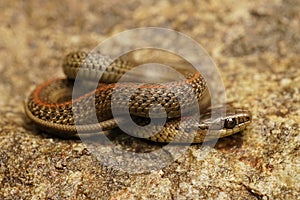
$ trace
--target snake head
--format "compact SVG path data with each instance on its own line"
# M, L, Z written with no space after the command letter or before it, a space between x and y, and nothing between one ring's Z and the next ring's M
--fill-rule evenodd
M226 114L222 112L225 112L225 110L220 110L225 108L221 108L211 109L210 108L209 112L202 116L202 121L208 129L213 130L223 130L229 133L233 134L241 131L245 129L250 123L252 118L251 114L248 110L233 108L235 109L230 108L230 107L226 109ZM212 116L218 116L214 119L210 119L214 117Z

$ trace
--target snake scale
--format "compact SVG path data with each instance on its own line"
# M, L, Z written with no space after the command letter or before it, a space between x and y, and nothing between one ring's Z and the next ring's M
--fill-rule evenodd
M184 74L186 79L182 80L167 81L162 84L158 83L147 82L139 86L134 82L128 82L116 84L123 75L135 67L133 63L123 59L117 59L113 61L108 57L97 53L87 53L81 51L68 54L63 61L63 68L64 72L68 78L64 79L54 79L41 84L32 92L25 103L25 113L40 129L58 136L66 138L78 136L77 132L91 133L92 132L110 130L117 127L119 123L126 122L125 117L117 116L118 120L113 117L111 106L112 100L117 108L123 108L128 109L132 118L137 125L144 126L150 123L149 113L151 110L151 117L161 118L160 113L162 112L166 113L167 120L163 128L152 124L149 128L156 133L152 135L147 135L148 129L137 129L133 128L129 130L136 135L157 142L170 142L174 140L180 143L190 141L194 143L200 143L207 139L211 139L228 136L244 130L251 123L251 115L248 110L229 107L226 110L226 116L218 118L217 120L211 121L211 112L218 112L218 109L209 109L210 105L210 96L206 82L200 73L196 72L189 72ZM72 99L72 95L74 80L78 74L84 79L91 80L98 80L99 76L100 71L101 75L97 88L83 94L79 93ZM91 123L89 106L94 106L99 123ZM198 119L189 116L193 111L198 109L201 111L205 110ZM122 91L122 95L117 97L112 95L115 90ZM74 112L79 113L79 118L74 119ZM157 104L162 105L154 109L150 109ZM215 130L207 135L209 129ZM195 99L197 103L195 108ZM174 94L179 94L179 97Z

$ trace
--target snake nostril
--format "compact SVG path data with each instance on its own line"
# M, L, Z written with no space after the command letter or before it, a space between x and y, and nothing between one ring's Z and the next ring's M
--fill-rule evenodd
M246 120L244 121L248 122L251 121L251 117L250 116L246 116Z

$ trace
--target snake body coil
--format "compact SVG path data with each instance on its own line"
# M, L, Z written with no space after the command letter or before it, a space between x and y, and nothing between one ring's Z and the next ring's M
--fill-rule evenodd
M25 106L25 111L28 117L43 130L64 137L71 137L76 136L78 131L90 133L99 130L109 130L118 126L117 121L126 123L122 117L122 113L117 116L118 120L114 119L111 108L112 101L117 109L128 109L134 120L138 125L144 126L150 123L149 112L151 112L151 117L160 118L162 113L166 113L167 120L163 128L152 124L149 128L157 134L149 136L146 129L136 129L133 127L130 131L137 136L152 140L158 142L170 142L174 140L178 142L185 142L190 141L196 143L203 142L204 138L209 139L220 137L224 137L244 130L251 120L251 116L248 110L227 108L227 115L212 122L210 119L211 112L218 112L218 109L214 110L208 109L210 105L210 95L205 81L201 74L197 72L184 74L186 79L177 81L170 81L162 83L143 83L142 86L134 82L116 83L123 75L135 67L134 65L127 61L121 59L113 61L108 57L97 53L88 54L84 52L75 52L66 56L63 63L63 70L69 79L57 79L48 81L40 85L31 93ZM100 80L96 89L91 89L87 92L75 94L76 98L72 100L73 83L76 76L88 80L82 82L96 81ZM206 113L195 119L189 115L195 110L200 111L206 110ZM93 114L89 106L94 106L99 123L91 123ZM212 132L208 135L206 135L210 127L214 127ZM115 91L120 91L117 96L112 95ZM153 106L159 104L160 106L153 110ZM74 113L79 116L74 119Z

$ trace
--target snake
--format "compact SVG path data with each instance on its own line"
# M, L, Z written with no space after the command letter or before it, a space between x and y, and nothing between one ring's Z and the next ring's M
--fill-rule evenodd
M98 52L88 53L81 51L68 53L61 64L67 78L58 78L49 80L37 86L30 94L24 104L25 113L30 120L41 130L59 137L66 138L78 137L79 133L88 134L93 133L100 134L118 127L120 123L127 123L128 117L122 115L114 116L111 108L112 102L116 105L116 109L127 110L130 114L131 120L142 129L128 127L133 135L156 142L165 143L175 141L179 143L201 143L208 140L225 137L243 131L251 122L251 112L244 108L226 107L226 114L215 119L211 119L212 113L218 113L222 107L214 109L210 106L211 99L207 83L199 71L183 70L184 78L179 80L169 79L168 72L164 72L160 82L158 83L151 81L138 83L131 81L117 83L124 75L135 67L135 63L127 59L118 58L113 60L108 56ZM83 87L87 87L87 82L94 84L92 80L97 80L97 87L74 94L74 80L81 75ZM153 117L160 119L164 111L166 120L163 126L151 123ZM91 111L90 106L95 106L97 122L93 121ZM115 91L121 91L122 95L113 95ZM194 111L201 111L200 115L193 115ZM148 132L155 132L149 136ZM75 113L80 116L75 117Z

